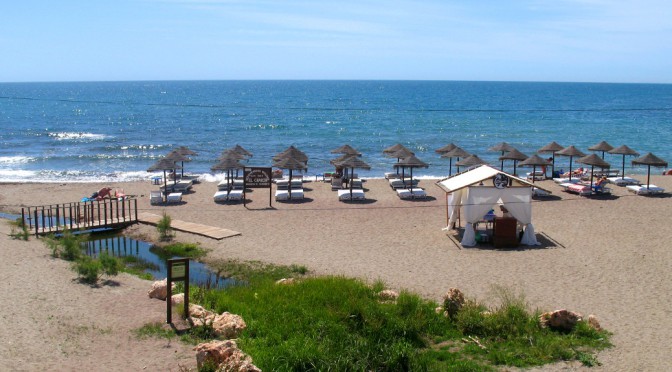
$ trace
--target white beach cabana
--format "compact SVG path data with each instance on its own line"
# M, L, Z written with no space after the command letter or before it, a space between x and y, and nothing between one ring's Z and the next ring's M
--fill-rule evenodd
M438 181L436 185L446 192L447 200L448 227L453 226L459 216L466 219L466 223L461 244L465 246L472 246L476 245L475 233L473 225L482 219L485 214L497 203L501 203L524 228L524 233L521 241L522 245L540 245L537 241L532 223L531 208L532 188L535 187L550 192L526 180L486 165L482 165ZM460 215L460 208L464 211Z

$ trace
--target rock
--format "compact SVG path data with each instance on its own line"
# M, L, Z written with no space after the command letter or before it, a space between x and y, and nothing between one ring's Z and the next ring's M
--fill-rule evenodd
M194 326L203 326L207 324L211 324L215 317L214 313L205 309L201 306L196 304L189 304L189 314L191 322Z
M285 285L294 284L295 282L295 278L284 278L277 280L275 284L281 285Z
M197 353L197 365L199 369L203 368L205 364L210 364L218 370L225 371L252 372L262 372L259 368L253 365L251 358L239 349L234 341L230 340L221 341L217 340L197 345L194 349Z
M185 300L184 299L184 293L180 293L178 294L172 295L171 300L171 304L174 305L183 304Z
M455 288L449 288L448 292L444 295L443 302L443 306L451 318L455 316L465 303L464 295L459 289Z
M246 329L246 324L242 318L238 315L229 313L230 312L225 312L221 314L214 317L212 324L214 332L219 336L224 338L229 339L237 338L244 329Z
M155 281L152 286L148 293L149 298L156 298L162 300L166 300L168 294L167 287L167 278L160 281ZM175 283L172 283L172 289L176 288L175 287Z
M383 290L378 293L378 296L381 301L389 301L393 302L397 300L400 294L393 290Z
M587 321L589 326L597 331L601 331L603 329L602 328L597 318L594 314L590 314Z
M565 309L557 310L551 312L547 312L540 315L539 320L542 327L547 327L558 330L570 331L575 327L576 323L582 320L581 314L574 312L569 311Z

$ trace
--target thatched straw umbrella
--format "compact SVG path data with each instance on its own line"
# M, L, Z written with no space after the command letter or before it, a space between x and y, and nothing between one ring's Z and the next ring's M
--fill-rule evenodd
M394 167L402 167L402 169L407 167L410 168L410 185L411 195L413 192L413 168L429 168L429 164L426 163L419 159L415 155L411 155L402 159L398 163L394 164ZM406 183L402 176L402 182Z
M647 165L647 190L649 189L650 181L650 170L651 166L658 167L667 167L668 163L664 160L660 158L650 152L640 157L632 160L632 164Z
M185 146L181 146L173 150L180 154L180 155L188 157L189 156L197 156L198 154L194 151ZM181 163L182 168L181 172L181 176L184 176L183 170L184 164L183 160ZM184 161L190 161L191 159L187 160Z
M528 157L527 155L522 153L516 149L515 148L512 150L507 152L498 159L502 161L507 160L513 160L513 174L516 175L516 165L518 161L521 161L527 159Z
M337 163L340 166L346 168L351 168L351 175L354 174L354 168L370 170L370 166L360 158L355 155L350 155L346 154L344 159L341 162ZM350 196L350 200L352 200L353 184L352 180L349 181Z
M354 155L361 156L361 153L349 145L347 144L330 151L333 154L350 154Z
M593 178L592 173L593 175L594 167L596 166L603 169L610 168L610 164L605 161L601 158L595 154L591 154L580 158L576 162L584 164L591 166L591 174L590 181L591 191L593 188Z
M227 187L227 191L231 191L231 184L230 184L232 176L232 170L238 170L244 168L244 165L240 163L240 160L235 157L224 157L220 158L218 163L211 167L211 171L226 171Z
M562 150L565 148L554 141L552 141L552 142L541 148L536 152L543 153L552 153L552 161L551 165L552 167L552 171L551 176L552 174L552 177L555 172L555 156L557 152Z
M181 161L181 176L183 176L183 163L191 161L192 160L188 156L184 155L178 150L171 150L164 158L168 159L176 163ZM177 176L175 175L174 179L174 183L177 183Z
M446 145L435 150L436 153L442 155L451 151L458 146L454 145L456 144L451 143L447 145Z
M176 164L173 160L164 157L151 166L146 171L151 172L162 170L163 171L164 187L164 192L162 193L164 197L164 202L166 201L165 198L167 191L167 182L166 171L169 170L175 171L176 169L180 169L180 166Z
M306 165L303 161L290 157L281 157L273 163L273 167L275 167L289 170L289 179L288 194L288 198L291 199L291 195L292 171L295 170L302 170L306 169Z
M599 143L588 148L589 151L598 151L602 152L601 157L603 160L604 158L604 153L614 149L615 148L605 141L604 141L599 142Z
M453 175L452 174L452 159L456 157L456 162L460 162L460 158L465 158L472 155L461 148L457 146L456 145L453 149L441 155L442 158L449 158L449 176ZM457 172L459 173L459 165L457 168Z
M501 142L489 148L488 147L488 151L492 151L501 152L502 157L506 152L508 152L514 150L515 148L506 142ZM499 158L501 159L501 163L500 170L504 171L503 170L503 159Z
M608 151L611 154L617 154L622 155L622 165L621 178L624 179L625 175L624 168L625 170L625 156L639 156L640 154L626 145L622 145L618 147Z
M532 178L532 183L536 182L535 181L536 166L545 166L550 165L549 161L545 159L542 158L536 154L533 154L533 155L524 160L519 163L519 166L531 166L533 167Z
M484 161L476 155L474 154L473 154L455 163L459 168L461 166L470 168L475 166L487 164L488 163Z
M248 158L253 157L253 154L245 149L241 146L238 144L236 144L236 145L232 150Z
M568 156L570 160L569 167L569 179L571 183L572 175L572 161L574 157L582 157L587 155L585 154L575 147L576 146L571 145L562 150L561 150L556 153L557 155Z

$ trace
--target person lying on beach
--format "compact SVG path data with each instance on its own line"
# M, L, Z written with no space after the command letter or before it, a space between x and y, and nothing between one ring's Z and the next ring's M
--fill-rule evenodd
M572 176L579 176L583 174L584 173L584 169L582 167L570 172L566 172L562 174L562 177L569 177L571 173Z

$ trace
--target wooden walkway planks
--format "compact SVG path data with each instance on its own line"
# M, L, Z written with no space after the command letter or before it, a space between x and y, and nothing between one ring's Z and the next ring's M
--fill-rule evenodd
M226 229L189 222L172 219L171 222L171 226L174 230L186 232L208 237L218 240L239 235L242 233ZM143 212L138 214L138 222L152 225L156 225L161 220L162 216L150 213Z

